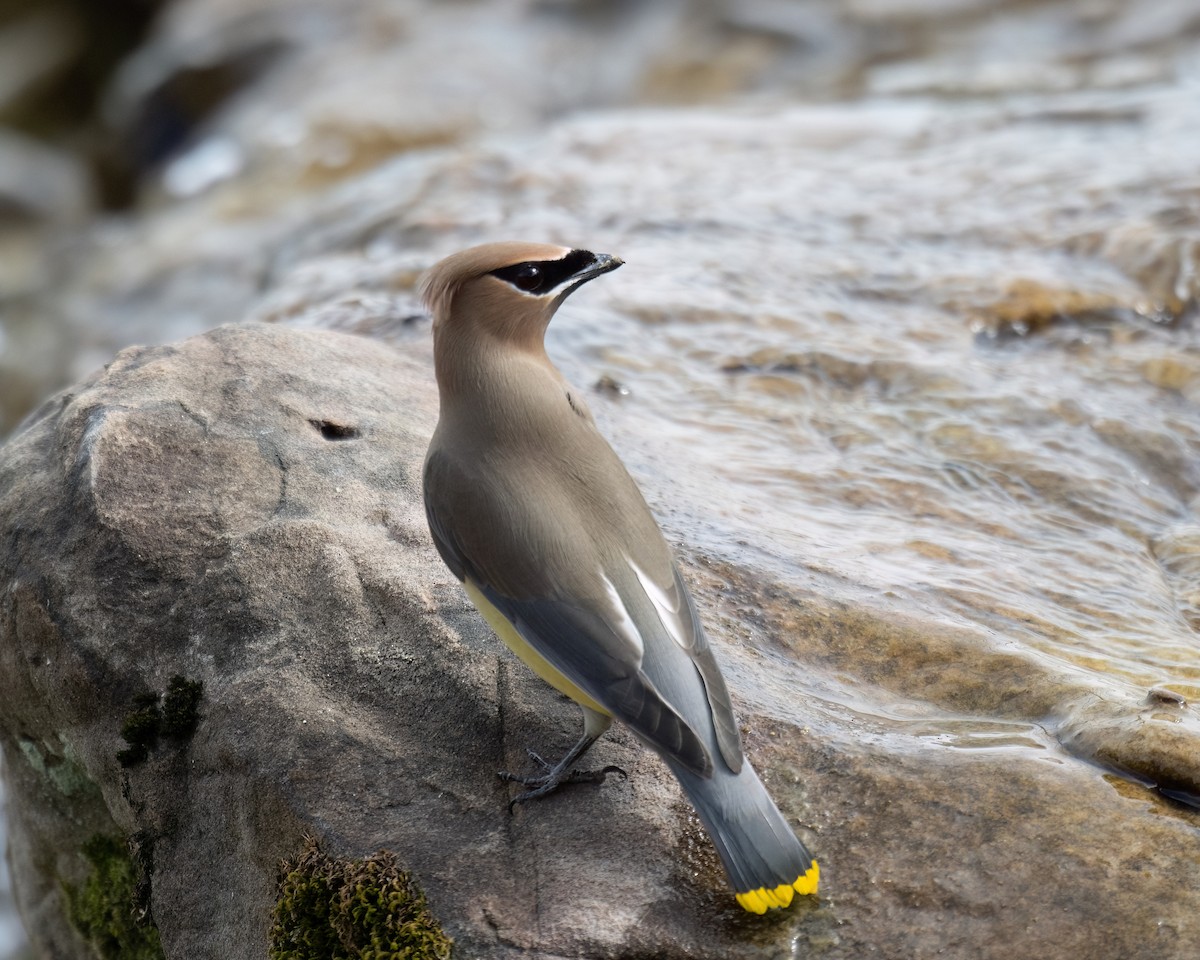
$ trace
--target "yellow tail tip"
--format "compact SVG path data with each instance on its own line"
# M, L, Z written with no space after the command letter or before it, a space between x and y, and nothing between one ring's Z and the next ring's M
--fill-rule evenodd
M816 893L819 883L819 866L814 860L811 866L803 875L798 876L792 884L782 884L774 888L760 888L750 891L736 893L736 899L745 910L761 915L769 909L784 908L790 905L795 894L812 895Z
M811 895L816 894L819 883L819 864L814 860L810 868L806 873L795 880L792 885L797 893L803 895Z

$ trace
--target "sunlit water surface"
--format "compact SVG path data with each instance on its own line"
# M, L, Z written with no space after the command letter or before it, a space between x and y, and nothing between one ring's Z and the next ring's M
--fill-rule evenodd
M619 190L642 218L621 240L628 266L564 310L552 329L551 350L578 381L606 374L628 387L637 415L617 419L660 445L657 471L689 494L727 547L791 580L818 569L992 629L999 642L1016 642L1091 671L1143 685L1200 693L1196 632L1200 533L1193 507L1200 474L1200 347L1194 325L1199 210L1191 150L1200 140L1200 114L1183 94L1080 99L1078 119L1049 121L1018 102L1007 115L937 104L804 112L778 121L696 118L704 155L673 161L674 183L591 184L598 205ZM623 146L601 123L575 135L611 159ZM680 149L655 142L650 118L631 149Z

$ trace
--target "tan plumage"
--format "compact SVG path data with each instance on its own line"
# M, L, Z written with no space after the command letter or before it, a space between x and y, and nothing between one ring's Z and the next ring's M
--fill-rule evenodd
M710 831L743 906L756 912L789 903L794 892L816 892L817 866L783 820L743 755L728 693L683 581L643 498L619 459L597 430L583 397L555 369L544 350L544 332L560 303L579 285L622 264L616 258L555 246L504 242L472 248L440 261L429 273L421 290L434 315L435 364L442 408L425 464L425 497L431 532L444 560L497 632L541 677L579 702L585 713L585 734L563 761L538 777L514 778L533 786L514 803L552 791L616 716L667 761Z

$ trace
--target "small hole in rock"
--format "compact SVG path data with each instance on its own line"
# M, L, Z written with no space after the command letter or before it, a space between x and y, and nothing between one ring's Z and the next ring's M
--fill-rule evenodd
M311 420L310 422L320 433L324 439L332 441L355 439L361 435L358 428L329 421L321 420Z

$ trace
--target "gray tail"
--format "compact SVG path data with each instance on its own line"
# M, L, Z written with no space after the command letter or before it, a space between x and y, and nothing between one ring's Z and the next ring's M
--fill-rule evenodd
M704 778L681 766L668 762L710 835L741 905L759 914L772 907L788 906L793 895L815 893L818 879L817 865L811 853L795 835L748 762L734 775L722 763L711 778Z

